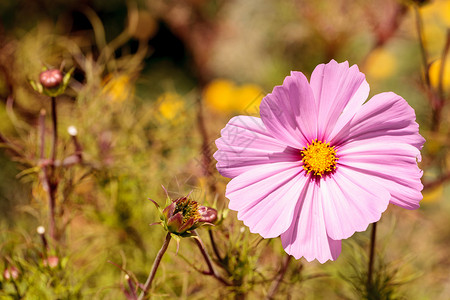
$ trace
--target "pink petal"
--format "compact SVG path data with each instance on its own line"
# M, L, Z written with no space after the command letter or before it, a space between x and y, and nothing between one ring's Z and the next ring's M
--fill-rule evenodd
M291 72L291 75L286 77L282 85L275 87L272 93L267 95L262 101L260 108L261 117L266 127L273 137L292 147L300 149L307 145L312 139L316 138L317 128L317 114L315 102L313 94L306 77L300 72Z
M365 75L361 73L356 65L349 68L348 61L340 64L333 60L329 62L331 63L318 65L313 72L310 80L311 88L314 94L318 109L318 138L322 140L330 140L328 136L336 125L340 127L351 119L367 98L370 90L369 86L365 79Z
M394 143L388 140L384 142L382 138L374 139L377 142L367 141L359 141L346 145L339 150L339 158L338 165L347 167L362 174L369 175L372 181L382 185L391 195L390 202L407 209L415 209L419 207L419 203L422 198L421 190L423 186L420 180L423 172L418 168L416 159L419 155L419 150L414 146L404 143Z
M290 226L294 213L296 204L308 178L298 174L303 173L303 169L298 162L284 162L282 163L276 163L251 169L231 180L227 186L226 192L226 196L230 201L229 208L238 211L238 219L242 220L250 229L251 232L258 233L265 238L270 238L278 236Z
M375 181L369 176L351 170L341 166L332 176L326 177L320 183L320 197L323 205L326 228L328 236L335 240L345 239L351 236L357 231L365 231L370 223L377 222L380 218L382 213L386 210L389 203L390 195L388 191L381 185Z
M213 155L217 162L217 168L220 174L226 177L233 178L249 170L258 166L270 163L282 161L301 161L300 152L297 150L287 146L271 136L260 118L245 116L238 116L231 119L226 126L221 132L221 138L217 139L216 144L219 150Z
M305 187L302 193L295 209L294 221L286 232L281 235L282 244L286 252L298 259L303 256L308 262L316 259L322 264L328 260L335 260L339 255L341 251L341 241L332 239L327 235L322 203L319 196L319 186L312 179Z
M383 93L375 96L364 105L351 121L346 124L341 130L332 133L333 143L336 147L339 159L338 165L344 165L362 173L372 176L372 180L384 186L391 194L391 203L395 204L408 209L415 209L419 207L419 203L422 198L421 191L423 187L420 181L423 172L417 167L417 160L420 160L420 151L425 141L418 131L418 125L415 121L415 115L414 111L403 98L393 93Z
M351 121L341 128L336 128L330 135L334 145L345 144L349 143L355 140L362 140L377 139L385 143L388 142L405 143L413 145L420 150L425 141L418 131L418 125L415 121L415 115L414 111L403 98L391 92L376 95L363 105Z

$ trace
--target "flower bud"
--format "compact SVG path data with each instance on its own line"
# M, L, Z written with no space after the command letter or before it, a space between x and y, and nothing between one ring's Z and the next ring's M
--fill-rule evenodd
M69 135L73 136L77 136L78 132L77 128L76 127L72 125L73 126L69 126L67 129L67 130L69 134Z
M58 87L62 82L63 81L63 77L62 72L58 69L52 69L41 72L39 78L40 82L44 88L51 89Z
M48 267L53 268L57 267L59 262L59 258L56 256L49 256L49 257L43 260L43 265Z
M9 280L16 280L19 276L19 271L16 267L12 266L7 268L6 268L3 273L3 275L4 279Z
M174 234L182 236L191 236L191 231L203 225L213 223L217 218L217 210L203 206L199 206L197 202L192 200L187 197L182 197L175 200L168 206L162 210L161 217L163 225L168 231Z
M60 95L64 92L68 85L74 69L73 67L70 71L63 75L61 71L57 69L46 70L40 73L38 82L31 80L29 82L35 91L40 93L51 97L55 97Z
M45 234L45 227L41 226L38 226L37 229L36 228L38 234L41 235Z
M198 208L199 214L200 212L201 217L199 221L213 224L217 219L218 217L217 210L209 207L201 206Z

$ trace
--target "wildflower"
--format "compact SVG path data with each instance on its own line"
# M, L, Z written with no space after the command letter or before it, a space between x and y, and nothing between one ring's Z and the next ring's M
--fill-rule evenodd
M245 84L241 86L236 86L232 81L224 79L218 79L211 82L205 89L203 96L206 103L217 111L226 113L235 112L242 112L246 109L251 109L252 106L258 106L262 99L262 89L258 86L254 84Z
M125 102L124 101L133 97L134 93L134 87L131 76L124 74L119 74L117 75L113 74L109 74L103 79L103 84L102 93L111 101L117 103Z
M383 48L379 48L374 50L368 58L367 63L367 74L369 78L378 79L378 80L387 78L391 77L394 73L397 67L397 62L395 57L392 53L388 51Z
M157 103L159 103L158 110L158 117L161 122L166 121L170 121L173 123L177 123L184 118L185 105L184 101L182 97L176 93L166 92L158 97Z
M203 225L212 225L217 219L217 211L212 208L198 205L196 201L190 200L188 195L175 200L169 205L161 211L161 223L166 230L173 234L184 237L191 236L193 230ZM154 203L159 208L155 201Z
M322 263L328 260L335 260L341 252L341 240L350 237L355 231L364 231L370 223L377 222L390 203L409 209L418 209L423 186L420 181L423 172L416 166L424 140L419 134L414 111L403 98L391 92L376 95L365 104L369 91L369 85L356 65L349 68L348 62L339 64L333 60L329 63L318 65L313 72L309 83L302 73L294 72L261 101L260 112L261 118L246 116L238 116L231 119L216 142L218 149L214 156L218 162L216 167L222 175L233 179L227 184L226 195L230 201L229 208L238 212L238 218L254 232L266 238L281 236L282 244L286 252L298 259L303 256L309 261L316 259Z
M438 88L439 85L441 68L444 67L444 71L442 79L442 86L445 90L446 89L450 87L450 61L448 58L445 62L445 64L443 67L441 60L441 59L435 61L431 64L429 69L429 73L431 84L433 87Z

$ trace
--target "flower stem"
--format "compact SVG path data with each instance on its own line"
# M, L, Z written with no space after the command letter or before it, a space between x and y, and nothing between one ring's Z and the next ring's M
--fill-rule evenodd
M202 241L196 232L194 230L195 236L193 236L194 240L199 248L207 264L209 271L203 272L203 274L212 276L218 280L220 282L226 286L230 286L232 285L228 282L218 274L215 270L210 257L208 254Z
M276 279L271 286L269 291L265 299L268 300L269 300L273 299L287 271L289 264L291 260L291 256L289 255L288 254L285 258L285 259L282 266Z
M56 152L58 136L57 131L57 120L56 101L56 97L51 97L51 111L53 135L52 146L51 158L53 165L52 169L53 168L56 157Z
M223 261L223 260L220 254L216 244L215 241L212 230L210 229L209 228L208 232L210 239L213 250L214 253L217 259L221 262Z
M52 174L49 175L47 163L43 163L42 172L43 173L42 177L43 185L47 193L49 204L49 234L51 239L55 240L56 236L55 213L55 186L52 181ZM43 162L45 158L45 118L46 114L45 110L41 110L39 118L40 150L40 158Z
M416 28L418 36L420 49L421 51L422 62L424 69L424 71L425 83L428 88L430 84L429 70L428 65L428 54L426 50L423 33L423 25L421 15L418 6L415 6L414 9L416 17Z
M213 194L216 193L217 188L215 183L214 172L212 165L212 160L211 147L208 135L207 128L204 116L203 109L203 102L200 96L197 102L197 123L202 142L201 148L202 160L203 175L206 176L209 189Z
M51 154L50 175L48 176L49 188L49 212L50 216L49 233L52 239L57 239L57 234L55 218L56 202L57 179L55 177L55 167L57 143L58 139L57 122L57 116L56 97L51 97L51 112L52 124L53 136L51 148Z
M368 268L368 277L367 286L368 290L370 288L372 284L372 280L373 268L375 256L376 233L377 224L375 221L372 226L371 238L370 245L369 261Z
M171 238L171 234L167 233L165 240L155 259L150 273L145 283L142 291L138 299L141 300L145 298L148 293L149 288L150 288L155 275L163 256L167 249L169 245Z

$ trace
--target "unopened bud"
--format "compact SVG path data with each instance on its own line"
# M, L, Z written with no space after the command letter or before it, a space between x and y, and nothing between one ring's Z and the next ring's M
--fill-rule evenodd
M199 221L201 222L214 223L217 219L217 210L209 207L201 206L198 208L199 214L200 212L201 217Z
M50 69L52 70L48 70L41 72L39 78L40 82L44 88L51 89L57 87L61 84L63 80L63 76L61 71L58 69Z
M59 258L56 256L49 256L48 258L43 260L43 265L48 267L53 268L57 267L59 262Z
M37 228L37 232L39 235L43 235L45 232L45 227L41 226L38 226Z
M7 268L6 268L3 273L3 275L4 279L9 280L16 280L19 276L19 271L16 267L12 266Z
M69 134L69 135L73 136L77 136L78 132L76 127L74 126L69 126L67 130Z

